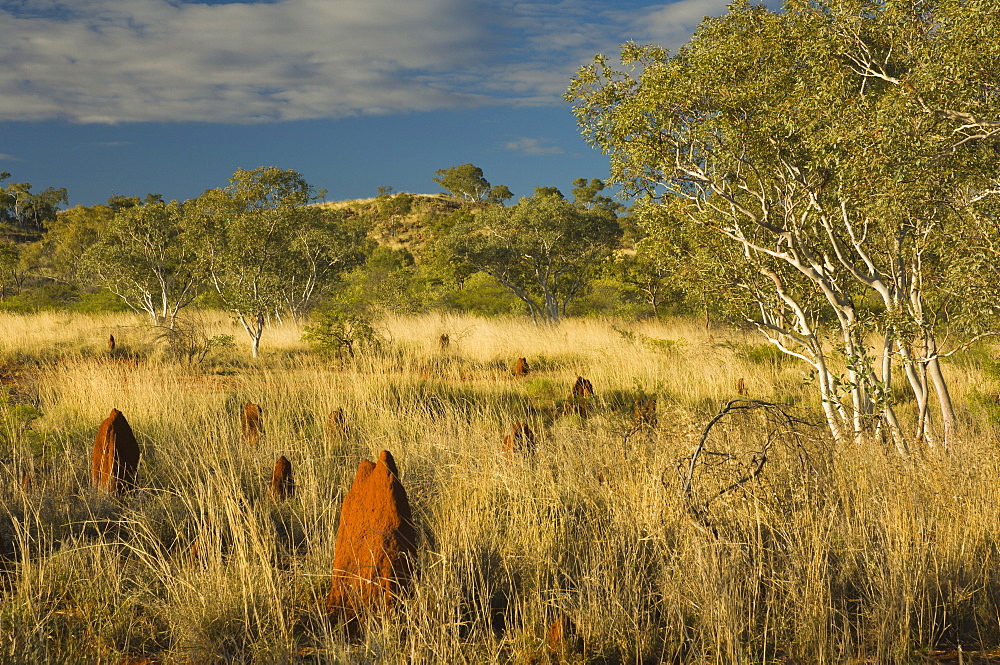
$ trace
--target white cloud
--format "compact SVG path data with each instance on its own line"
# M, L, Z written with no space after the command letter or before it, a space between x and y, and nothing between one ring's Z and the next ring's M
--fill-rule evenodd
M557 146L551 145L550 139L526 137L520 137L516 139L508 142L504 146L506 150L533 156L563 154L565 151Z
M0 161L19 161L22 159L14 155L4 153L0 153Z
M671 3L649 6L632 20L636 41L655 43L670 49L675 50L685 44L697 26L706 16L719 16L724 14L732 0L679 0ZM774 9L780 7L782 0L764 0L760 3Z
M574 71L599 51L610 52L626 39L683 32L698 13L722 13L724 0L686 0L631 13L613 12L594 0L535 1L487 0L280 0L209 5L175 0L0 0L0 120L42 120L58 118L87 123L150 121L250 122L340 117L355 114L418 111L501 103L530 104L557 102Z

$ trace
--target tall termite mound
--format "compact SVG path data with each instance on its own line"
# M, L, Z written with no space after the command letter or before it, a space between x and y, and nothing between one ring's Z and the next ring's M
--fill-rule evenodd
M398 471L391 454L383 449L374 464L368 460L361 461L352 485L343 502L335 547L333 577L326 605L331 616L355 628L362 617L391 607L395 598L409 586L416 549L416 534L407 495L398 477Z
M94 485L100 490L112 493L117 493L127 491L134 486L140 453L133 431L123 414L116 409L112 409L110 415L101 423L96 437L92 460L92 477Z

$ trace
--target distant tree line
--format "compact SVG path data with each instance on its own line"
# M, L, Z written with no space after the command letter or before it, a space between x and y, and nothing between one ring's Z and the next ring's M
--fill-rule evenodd
M489 184L480 168L467 164L438 170L434 179L447 193L432 197L398 192L384 185L373 200L326 204L298 172L272 167L236 171L227 186L211 189L188 201L165 201L161 195L111 196L106 204L58 209L68 201L65 190L48 189L34 196L28 183L5 186L0 203L4 234L0 250L0 307L17 311L62 306L93 310L125 307L146 314L151 324L172 328L185 307L195 302L228 310L246 333L255 356L269 320L303 319L318 310L369 319L381 310L418 311L439 308L490 314L529 314L537 323L555 323L567 315L594 313L649 316L686 306L676 258L655 250L598 179L575 179L569 199L557 187L545 186L515 202L507 186Z

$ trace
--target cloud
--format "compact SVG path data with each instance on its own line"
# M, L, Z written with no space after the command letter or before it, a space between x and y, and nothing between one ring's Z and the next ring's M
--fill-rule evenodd
M564 150L556 146L549 145L550 139L526 137L520 137L516 139L508 142L503 146L507 150L533 156L563 154Z
M21 158L14 155L4 153L0 153L0 161L21 161Z
M244 123L475 107L485 104L557 104L572 74L596 53L614 51L621 42L637 36L682 33L698 13L724 12L723 0L686 0L624 12L592 0L535 1L497 0L279 0L206 4L180 0L0 0L0 120L30 121L60 119L83 123L160 122L186 121Z
M675 50L686 43L697 26L705 17L723 15L732 0L680 0L670 3L650 6L639 12L632 19L632 25L637 41L655 43L670 49ZM781 0L763 0L762 4L772 9L778 9L781 5Z

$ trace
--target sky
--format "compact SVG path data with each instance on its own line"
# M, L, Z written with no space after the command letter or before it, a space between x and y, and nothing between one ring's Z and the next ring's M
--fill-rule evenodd
M606 178L608 158L585 143L563 94L575 72L599 53L616 56L623 42L654 43L674 49L686 42L703 16L724 14L729 0L682 0L654 3L637 0L245 0L0 0L0 170L12 173L11 182L30 182L34 191L66 186L71 206L103 203L112 195L141 196L156 192L168 200L193 198L207 189L225 186L235 169L274 166L297 171L329 200L368 198L381 186L419 194L442 191L433 180L436 170L470 162L482 168L491 185L507 185L516 196L530 195L536 186L556 186L568 194L573 178Z

